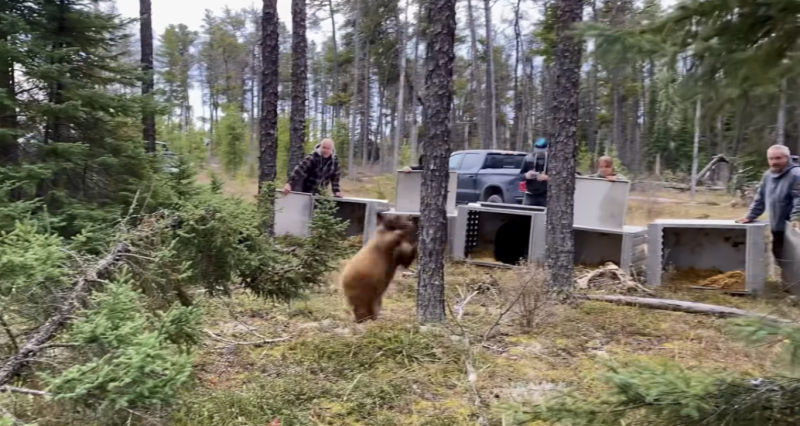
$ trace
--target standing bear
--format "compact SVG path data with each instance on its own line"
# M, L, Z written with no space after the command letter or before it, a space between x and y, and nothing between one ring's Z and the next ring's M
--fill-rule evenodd
M382 297L394 277L398 265L409 266L416 259L417 247L416 233L417 229L416 223L411 221L407 216L390 216L378 215L378 226L375 236L352 258L347 262L341 275L341 286L349 305L352 307L354 316L357 323L376 318L381 308Z

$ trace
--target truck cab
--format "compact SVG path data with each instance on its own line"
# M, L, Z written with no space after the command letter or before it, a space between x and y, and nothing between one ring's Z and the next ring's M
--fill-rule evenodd
M497 150L466 150L453 152L449 160L449 170L457 172L458 178L456 202L460 204L482 201L510 204L518 204L522 202L523 194L520 190L520 183L523 179L520 171L527 152Z

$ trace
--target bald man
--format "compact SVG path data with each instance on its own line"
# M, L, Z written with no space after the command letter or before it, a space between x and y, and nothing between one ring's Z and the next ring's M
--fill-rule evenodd
M283 189L283 193L286 194L293 190L308 193L317 194L330 183L335 197L341 197L343 196L339 186L341 171L339 160L335 153L334 143L332 139L326 138L321 141L315 148L313 152L306 157L301 163L296 166L291 175L288 182Z
M769 170L765 172L747 216L738 220L739 223L748 223L754 221L766 211L769 217L772 234L772 253L776 260L780 261L784 259L782 255L786 222L791 220L793 229L800 231L800 167L791 161L789 148L782 145L774 145L767 150Z

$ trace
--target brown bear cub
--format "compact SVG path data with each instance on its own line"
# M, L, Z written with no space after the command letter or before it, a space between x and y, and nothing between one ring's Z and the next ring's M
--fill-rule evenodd
M395 261L397 265L408 269L412 263L416 260L418 252L418 231L419 217L411 217L404 215L387 215L385 216L378 214L379 227L389 230L409 229L409 239L400 244L395 251Z
M369 319L375 319L381 307L382 297L393 278L398 264L411 264L416 256L416 243L410 243L411 235L417 229L407 218L387 217L378 214L378 228L375 236L352 258L348 261L341 275L341 285L346 298L353 311L356 322L362 322Z

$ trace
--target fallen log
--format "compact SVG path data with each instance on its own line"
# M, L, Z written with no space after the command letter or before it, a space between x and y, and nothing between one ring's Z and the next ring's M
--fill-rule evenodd
M128 251L129 247L124 243L118 243L109 254L92 267L87 270L73 282L72 290L57 311L55 315L48 319L19 350L16 354L6 361L0 369L0 387L7 385L14 377L28 359L42 349L47 347L46 343L55 337L56 333L66 324L74 311L88 295L91 284L98 282L98 275L104 272L114 265L119 255Z
M642 307L646 308L698 314L714 315L727 318L736 317L756 317L768 321L779 323L795 323L795 321L788 320L770 315L763 314L747 311L741 309L708 304L667 299L660 299L612 295L576 295L580 299L599 301L623 305Z

